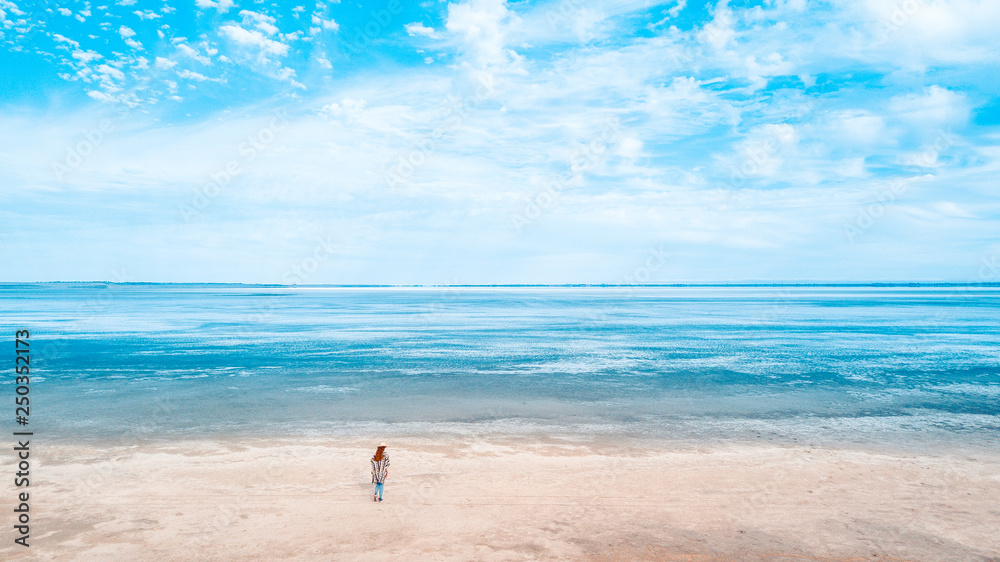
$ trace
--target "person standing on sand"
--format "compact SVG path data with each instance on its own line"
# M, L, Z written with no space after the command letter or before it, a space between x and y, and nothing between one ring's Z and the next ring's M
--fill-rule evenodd
M387 446L385 442L381 442L378 447L371 461L372 469L372 481L374 485L373 501L381 502L384 482L388 474L389 459L388 454L384 452Z

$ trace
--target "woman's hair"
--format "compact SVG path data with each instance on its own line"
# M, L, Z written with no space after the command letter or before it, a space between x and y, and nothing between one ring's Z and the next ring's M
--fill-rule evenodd
M374 456L374 460L378 462L382 460L383 458L383 452L385 448L385 446L379 446Z

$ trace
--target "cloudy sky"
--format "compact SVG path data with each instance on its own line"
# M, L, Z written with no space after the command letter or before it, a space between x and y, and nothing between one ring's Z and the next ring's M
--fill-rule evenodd
M278 2L245 0L0 1L2 76L0 123L0 281L70 280L349 283L577 283L781 281L1000 280L1000 33L1000 1L980 0L583 1Z

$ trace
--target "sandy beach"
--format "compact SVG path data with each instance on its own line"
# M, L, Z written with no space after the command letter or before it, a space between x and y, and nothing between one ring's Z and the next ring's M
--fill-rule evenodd
M372 439L354 441L251 439L239 441L187 441L159 444L39 448L33 467L30 551L7 540L0 550L3 559L92 560L416 559L456 560L592 559L603 560L987 560L1000 556L1000 472L996 458L979 455L928 456L771 445L653 446L576 444L564 441L407 439L390 441L391 466L384 503L371 502L368 466ZM12 493L7 493L0 507L10 514Z

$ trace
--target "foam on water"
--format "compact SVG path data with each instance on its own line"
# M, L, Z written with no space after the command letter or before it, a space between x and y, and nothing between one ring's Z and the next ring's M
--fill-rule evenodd
M0 326L7 331L30 328L37 418L53 438L153 437L370 431L617 433L689 439L757 438L910 441L996 439L1000 412L1000 290L993 288L800 288L486 289L337 289L182 285L46 285L0 286Z

